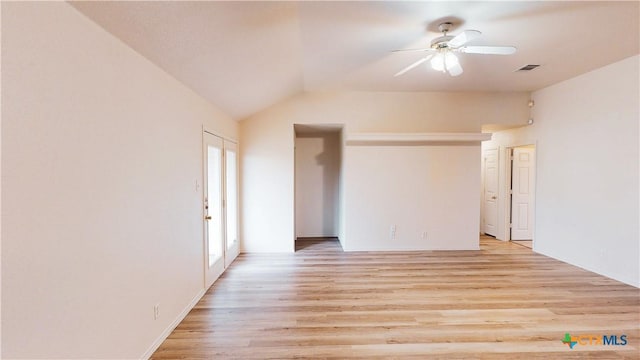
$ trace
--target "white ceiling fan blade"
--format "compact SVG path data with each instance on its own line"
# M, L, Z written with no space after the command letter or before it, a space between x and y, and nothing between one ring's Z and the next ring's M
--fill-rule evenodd
M402 49L394 50L391 52L428 52L435 51L434 49L430 48L418 48L414 49Z
M403 69L396 73L394 76L395 77L402 75L407 72L425 62L429 60L432 56L433 55L429 55L417 61Z
M481 34L481 32L476 30L467 30L452 38L448 43L449 47L457 48L476 38L478 38Z
M511 46L465 46L458 49L457 50L464 53L479 54L504 55L508 55L512 54L516 52L516 48Z

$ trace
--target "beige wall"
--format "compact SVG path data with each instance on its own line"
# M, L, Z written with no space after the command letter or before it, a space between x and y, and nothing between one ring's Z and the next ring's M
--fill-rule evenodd
M203 291L202 192L196 185L202 178L202 125L228 138L238 138L236 123L65 3L2 3L2 311L2 358L141 358ZM160 318L154 321L153 306L160 303Z
M496 147L500 149L501 164L505 164L505 147L535 143L537 157L536 200L536 214L533 250L635 286L640 286L638 255L640 251L638 221L640 215L638 205L639 163L638 146L639 142L640 56L635 56L532 93L535 104L532 113L535 123L531 126L495 133L492 141L483 144L483 148ZM504 203L504 169L502 169L499 201ZM504 238L504 230L500 235Z
M478 250L478 227L480 175L478 169L480 147L478 143L471 145L446 146L436 145L410 146L347 146L345 170L346 216L346 238L343 244L345 250L354 251L392 250ZM390 230L395 225L395 231Z
M529 95L525 93L387 93L345 92L341 93L310 93L302 94L262 112L240 123L242 163L242 233L244 250L251 252L272 252L293 251L294 227L294 148L293 124L345 124L345 133L368 132L479 132L483 124L525 124L529 115L528 103ZM355 206L364 207L373 205L350 202L348 178L345 178L344 208ZM472 206L477 218L470 220L473 225L478 223L479 213L477 195L471 195L476 201ZM344 219L344 227L340 233L348 233L352 219ZM344 155L345 169L349 167L350 156L348 146ZM478 170L480 165L478 156L473 167L479 180ZM386 228L381 236L387 237L389 232ZM478 179L476 190L481 186ZM370 219L373 223L379 219ZM477 232L477 225L473 231Z

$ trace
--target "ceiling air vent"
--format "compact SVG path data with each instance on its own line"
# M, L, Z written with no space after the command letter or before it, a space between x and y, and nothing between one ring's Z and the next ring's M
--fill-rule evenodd
M532 64L528 64L516 70L517 71L530 71L540 66L541 65Z

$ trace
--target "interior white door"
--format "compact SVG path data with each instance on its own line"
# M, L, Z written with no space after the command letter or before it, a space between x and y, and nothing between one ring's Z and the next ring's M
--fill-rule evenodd
M513 151L512 176L512 192L511 215L512 222L511 235L511 240L531 240L533 237L533 226L534 216L533 208L534 196L533 198L535 175L535 149L531 148L515 148Z
M483 233L494 236L496 235L497 223L498 216L497 211L498 185L498 149L486 149L483 154L484 178L483 205Z
M204 219L205 257L204 261L205 267L205 288L209 288L217 278L221 275L225 268L225 247L223 241L224 236L223 207L223 139L205 132L203 136L204 150Z
M225 219L225 237L226 241L225 258L225 268L228 267L239 254L238 225L238 159L237 144L230 141L224 140L224 160L225 166L224 170L225 176L225 197L224 201Z

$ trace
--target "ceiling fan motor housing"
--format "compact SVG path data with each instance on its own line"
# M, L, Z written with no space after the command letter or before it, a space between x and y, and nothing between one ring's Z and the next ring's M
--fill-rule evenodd
M448 43L452 38L453 40L453 36L450 36L446 35L433 39L431 42L431 48L435 49L439 49L448 48Z
M439 24L438 28L440 32L446 33L445 34L451 30L453 26L453 23L451 22L445 22L440 24Z
M443 33L443 36L436 38L431 41L431 48L436 49L443 49L448 48L448 42L455 37L446 35L453 27L453 23L449 22L445 22L438 25L438 29Z

